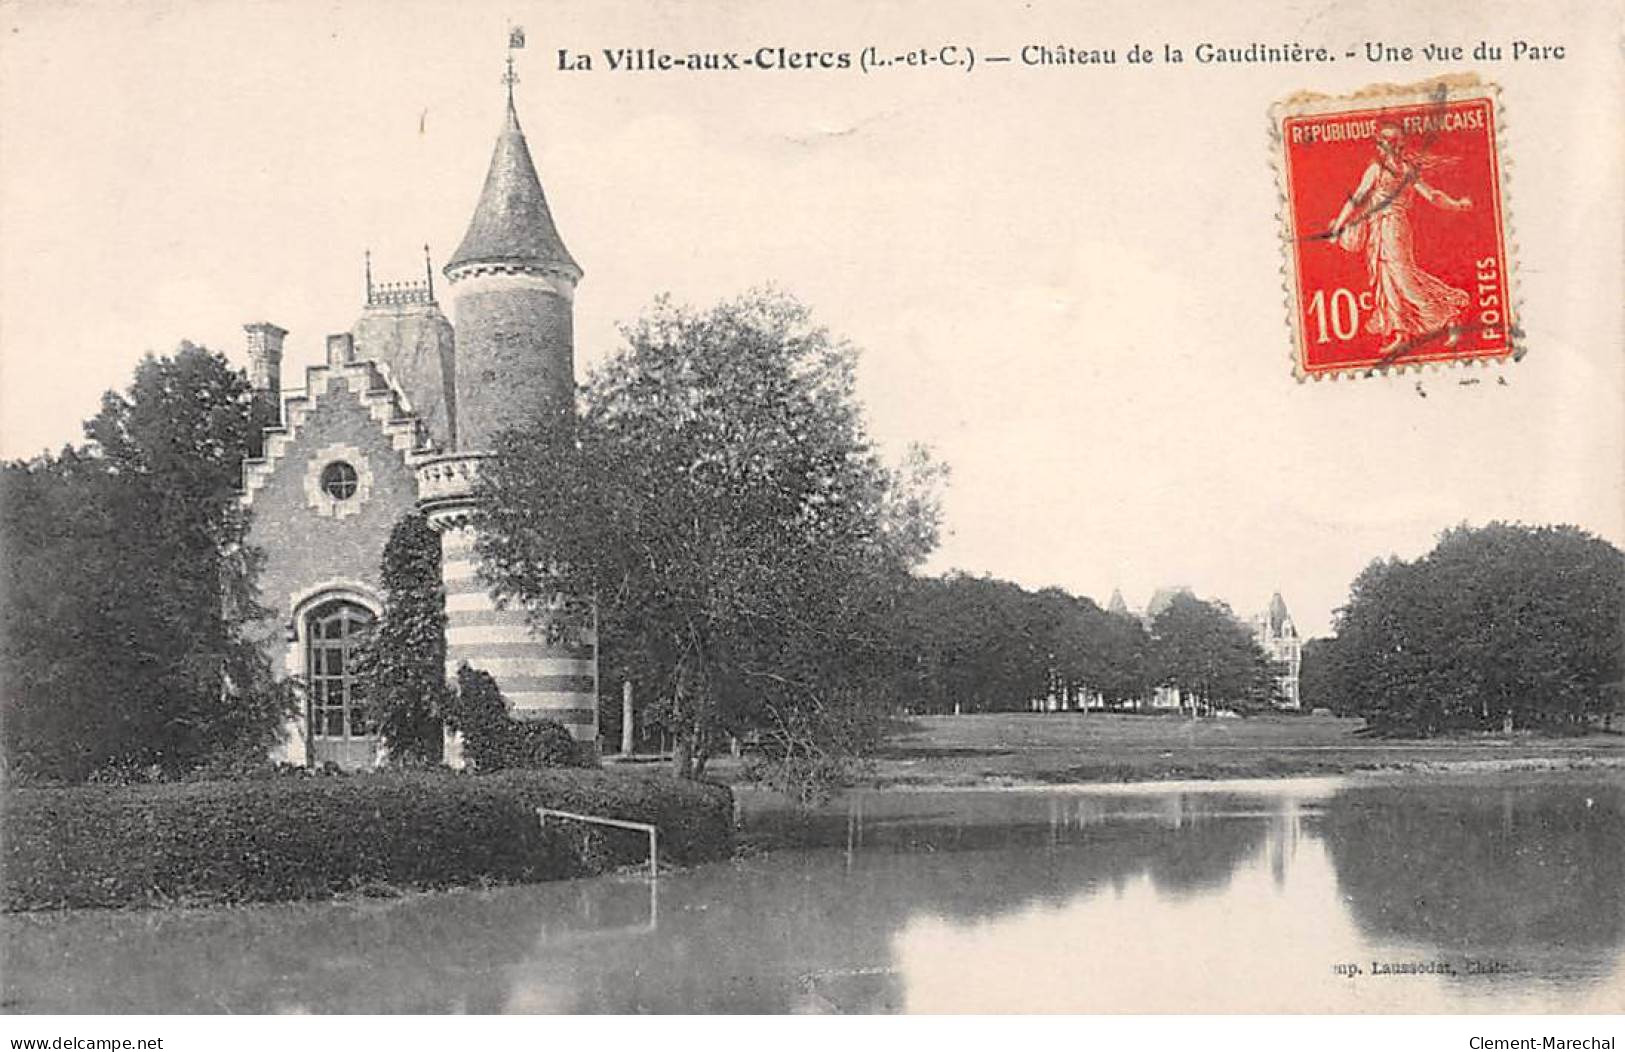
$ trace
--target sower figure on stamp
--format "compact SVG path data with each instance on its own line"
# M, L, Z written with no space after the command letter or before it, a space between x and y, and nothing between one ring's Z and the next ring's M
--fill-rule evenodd
M1450 323L1469 304L1469 295L1421 269L1415 260L1412 206L1417 197L1435 206L1455 212L1472 208L1470 197L1454 198L1422 181L1422 170L1444 163L1409 150L1400 126L1388 122L1377 130L1378 157L1368 166L1358 186L1329 227L1329 233L1347 252L1365 251L1374 303L1365 327L1368 332L1393 336L1381 353L1388 354L1416 340L1446 329L1445 347L1455 345L1459 329Z

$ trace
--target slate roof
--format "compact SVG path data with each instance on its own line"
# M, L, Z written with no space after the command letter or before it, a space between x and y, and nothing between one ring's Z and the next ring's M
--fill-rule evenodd
M1192 589L1185 585L1159 587L1154 593L1147 605L1145 617L1149 621L1153 620L1171 605L1175 597L1181 595L1194 596Z
M521 266L568 270L578 279L582 271L564 245L552 217L522 129L510 98L478 204L463 240L444 268L449 277L457 269L477 264Z
M1269 605L1267 614L1271 635L1280 636L1283 632L1283 627L1289 624L1291 619L1281 593L1277 590L1273 595ZM1291 634L1296 635L1295 627Z

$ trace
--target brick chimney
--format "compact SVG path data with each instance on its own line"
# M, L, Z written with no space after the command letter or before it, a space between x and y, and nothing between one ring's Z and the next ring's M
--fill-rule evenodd
M267 394L274 399L280 395L280 374L284 341L287 331L269 322L257 322L244 325L249 361L249 376L254 392Z
M342 333L326 336L326 364L331 367L352 364L355 360L354 339L352 333Z

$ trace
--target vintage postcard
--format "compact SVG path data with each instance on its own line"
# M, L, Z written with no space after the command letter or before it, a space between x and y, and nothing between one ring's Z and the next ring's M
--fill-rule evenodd
M1094 1015L1103 1040L1208 1043L1175 1017L1210 1014L1236 1041L1370 1047L1388 1016L1427 1016L1428 1047L1613 1049L1625 996L1625 66L1621 4L1056 2L408 1L0 0L0 998L12 1047L162 1049L243 1042L440 1047L519 1033L449 1015ZM1026 1035L947 1027L949 1044L1078 1037ZM569 1021L523 1040L604 1040Z

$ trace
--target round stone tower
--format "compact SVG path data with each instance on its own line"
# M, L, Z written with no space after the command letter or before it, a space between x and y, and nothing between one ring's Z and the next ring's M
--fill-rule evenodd
M597 741L597 638L593 625L532 625L523 610L498 609L479 577L473 491L481 464L491 456L495 435L510 425L552 418L562 421L574 410L573 293L582 273L558 235L514 107L511 86L503 125L469 230L444 269L454 300L454 451L418 461L418 505L442 536L442 577L446 592L448 678L464 663L492 674L516 719L552 719L565 725L579 742ZM460 764L460 742L448 741L448 761Z
M573 410L573 295L582 272L563 244L551 214L510 94L504 120L477 207L467 232L443 271L452 285L456 339L455 392L458 448L468 450L488 450L494 435L508 425Z

